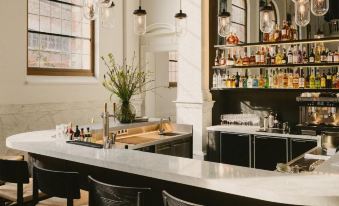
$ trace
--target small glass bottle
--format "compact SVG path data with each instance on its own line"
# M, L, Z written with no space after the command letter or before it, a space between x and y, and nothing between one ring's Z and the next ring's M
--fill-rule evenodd
M281 41L281 33L280 29L279 24L276 24L275 30L274 33L274 41L277 42Z

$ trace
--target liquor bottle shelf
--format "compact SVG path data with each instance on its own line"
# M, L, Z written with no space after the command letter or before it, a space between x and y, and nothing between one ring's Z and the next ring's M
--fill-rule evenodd
M336 88L331 89L325 88L321 89L299 88L211 88L211 91L284 91L301 92L338 92L339 94L339 89L334 89Z
M259 42L242 44L232 45L215 45L215 48L222 49L238 48L245 47L267 46L289 45L303 44L322 43L339 42L339 38L337 37L327 37L329 38L313 39L296 40L290 41L271 42Z
M339 67L339 62L335 62L337 63L317 63L299 64L289 64L271 65L257 65L239 66L230 66L226 65L220 66L214 66L211 68L216 69L240 69L259 68L291 68L310 67Z

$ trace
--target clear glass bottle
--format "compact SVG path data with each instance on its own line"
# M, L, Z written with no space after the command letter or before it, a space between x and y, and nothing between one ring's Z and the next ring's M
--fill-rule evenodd
M217 80L218 76L216 72L216 70L214 70L213 77L213 82L212 86L213 88L217 88Z
M298 87L302 89L306 88L305 87L305 83L304 72L302 68L300 71L299 82L298 80L299 84Z
M216 54L214 62L214 66L219 66L220 65L219 62L219 50L216 50Z
M312 68L310 72L311 73L309 83L310 86L308 87L311 89L315 89L316 88L315 77L315 71L312 71Z

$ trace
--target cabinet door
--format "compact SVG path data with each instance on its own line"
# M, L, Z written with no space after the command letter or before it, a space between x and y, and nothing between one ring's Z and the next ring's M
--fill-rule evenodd
M255 136L254 143L254 167L258 169L269 170L274 171L276 168L277 163L287 163L288 161L288 139L286 138L275 137L263 136Z
M208 132L207 152L206 160L208 161L220 163L220 132Z
M158 154L169 155L173 155L172 148L171 144L164 144L156 146L156 153Z
M313 140L297 139L291 139L290 150L290 156L291 160L292 160L304 154L310 150L316 147L317 147L317 140Z
M250 135L246 135L230 133L221 133L220 142L220 157L221 163L229 164L234 165L246 167L251 167L251 137Z

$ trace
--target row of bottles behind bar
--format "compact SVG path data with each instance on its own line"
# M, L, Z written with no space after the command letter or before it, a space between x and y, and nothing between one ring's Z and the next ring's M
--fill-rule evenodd
M295 89L339 89L339 75L338 68L324 69L306 68L304 69L260 69L259 74L249 74L247 69L243 72L239 72L239 71L231 73L229 70L214 70L213 79L213 89L234 88L272 88Z
M301 64L324 63L339 63L339 54L338 50L333 52L329 49L322 45L313 46L309 53L306 47L302 47L298 45L292 45L287 49L279 46L265 47L258 47L256 52L252 50L251 55L248 56L244 49L240 50L231 49L227 50L228 56L225 55L225 51L220 50L216 50L216 54L214 64L214 66L240 66L263 65L273 65L296 64Z

